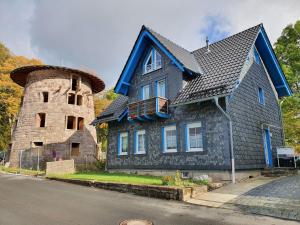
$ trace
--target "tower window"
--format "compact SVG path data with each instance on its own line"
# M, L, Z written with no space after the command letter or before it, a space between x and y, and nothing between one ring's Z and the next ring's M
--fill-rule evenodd
M83 130L84 128L84 118L80 117L78 117L77 128L77 130Z
M76 127L76 117L72 116L68 116L67 119L67 129L75 129Z
M46 114L44 113L38 113L36 117L36 126L39 127L45 127Z
M68 96L68 104L73 104L74 106L75 102L75 94L71 93L69 93Z
M83 96L81 95L77 95L77 105L79 105L79 106L83 104Z
M34 143L34 147L38 147L43 146L43 142L32 142Z
M48 102L49 98L49 96L48 92L42 92L43 97L43 101L44 103Z
M71 87L73 91L76 91L78 87L78 79L74 78L72 78L72 82Z
M72 143L71 146L71 156L79 156L80 154L80 143Z

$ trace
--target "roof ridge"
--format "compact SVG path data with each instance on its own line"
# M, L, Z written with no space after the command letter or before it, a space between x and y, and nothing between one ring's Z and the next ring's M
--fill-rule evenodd
M217 44L220 42L225 41L225 40L241 34L242 33L249 31L251 29L253 29L259 26L263 26L263 23L260 23L260 24L253 26L244 30L229 36L224 38L209 45L210 46ZM197 51L201 50L202 49L207 47L205 46L202 47L195 50L191 51L191 54L193 54Z
M172 43L180 48L181 48L186 51L190 53L192 53L190 51L181 46L175 42L171 40L165 36L159 33L151 28L144 25L142 26L144 27L148 30L152 32L154 32L159 35L166 39L170 42L172 42Z

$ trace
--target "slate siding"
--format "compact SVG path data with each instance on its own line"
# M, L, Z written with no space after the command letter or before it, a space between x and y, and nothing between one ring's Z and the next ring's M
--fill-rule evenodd
M276 97L261 61L260 64L253 62L241 83L233 93L229 101L229 109L233 122L233 129L234 151L236 162L236 169L247 169L264 168L266 164L265 161L263 143L262 124L271 124L270 129L272 136L271 141L273 156L273 165L275 165L276 151L276 147L283 145L283 133L282 129L273 127L282 127L281 121L280 110ZM258 101L258 86L264 89L265 105L261 105Z
M166 170L170 169L191 170L211 170L230 169L229 138L228 122L212 102L203 103L177 107L172 113L172 118L166 120L162 119L152 122L138 122L130 123L125 120L121 123L115 122L109 122L107 165L108 169L159 169ZM204 128L204 152L185 152L185 146L184 129L186 122L201 121ZM162 126L176 123L177 129L178 152L174 153L163 153L162 148ZM144 155L135 155L133 146L134 140L134 131L138 129L145 129L147 138L147 153ZM129 131L129 152L127 156L118 156L118 150L117 146L118 142L118 132Z

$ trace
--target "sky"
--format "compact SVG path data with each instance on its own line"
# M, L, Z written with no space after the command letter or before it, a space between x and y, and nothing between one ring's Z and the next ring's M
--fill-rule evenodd
M46 64L64 66L96 72L105 82L108 89L114 86L124 66L140 30L143 24L149 27L183 47L191 51L204 46L206 37L212 43L262 22L272 43L280 36L282 30L286 25L291 24L300 19L300 0L189 0L74 0L0 0L0 41L4 44L16 55L21 55L32 58L39 58Z

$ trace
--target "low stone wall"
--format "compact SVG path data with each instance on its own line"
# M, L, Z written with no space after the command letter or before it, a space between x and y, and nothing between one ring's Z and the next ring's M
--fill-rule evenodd
M150 185L142 185L124 184L107 182L89 181L71 179L53 178L49 178L47 179L61 181L84 186L88 186L98 188L115 191L123 192L132 193L137 195L150 197L163 199L174 200L184 201L189 199L191 196L191 192L192 192L191 188L186 188L170 187Z
M71 160L64 160L51 162L47 162L46 167L46 175L55 174L70 174L75 173L75 168L74 161L73 159Z

